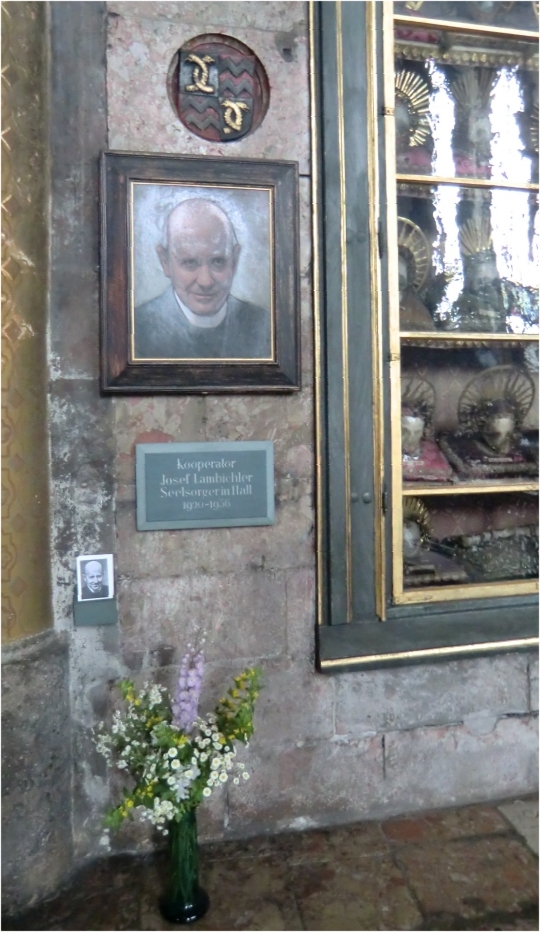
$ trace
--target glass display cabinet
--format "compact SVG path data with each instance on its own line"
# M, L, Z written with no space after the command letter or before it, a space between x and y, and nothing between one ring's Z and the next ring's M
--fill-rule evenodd
M538 379L539 287L538 132L538 3L412 2L353 4L312 4L312 122L314 145L317 412L319 442L318 513L320 664L323 669L373 665L525 647L537 643L535 594L538 590Z
M395 152L395 172L388 171L392 453L394 598L398 603L536 592L538 571L538 283L539 273L538 172L538 39L533 31L538 7L531 3L402 3L386 7L383 31L387 62L393 56L395 70L385 72L385 95L395 119L387 121L387 153Z

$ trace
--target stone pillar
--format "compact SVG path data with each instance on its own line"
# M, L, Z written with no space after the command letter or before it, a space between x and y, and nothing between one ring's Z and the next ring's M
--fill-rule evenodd
M49 530L49 447L47 385L48 255L48 4L40 2L14 2L2 5L2 188L2 363L2 643L2 855L3 909L11 914L52 891L64 877L72 862L71 806L71 733L69 716L68 639L52 631Z

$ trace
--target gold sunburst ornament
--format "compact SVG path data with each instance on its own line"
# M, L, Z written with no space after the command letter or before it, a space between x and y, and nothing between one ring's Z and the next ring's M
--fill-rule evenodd
M539 105L537 101L532 108L530 119L530 139L533 150L538 153L539 149Z
M427 115L429 111L429 88L427 83L418 73L404 69L395 75L395 91L397 102L401 102L406 107L409 124L409 147L422 146L430 134L430 127Z
M483 108L488 104L494 81L497 76L497 71L485 68L487 69L469 69L461 73L451 84L451 90L453 98L461 112L466 112Z
M480 219L470 219L464 222L459 231L459 239L461 250L463 256L471 256L490 251L492 247L491 223L488 217L484 217Z
M402 405L407 407L414 411L420 411L424 418L427 429L432 421L435 409L435 391L433 385L426 380L413 376L402 378L401 389L401 395Z
M398 246L399 254L405 259L409 273L409 284L416 292L420 289L426 280L431 262L431 251L426 237L422 230L408 218L398 217Z
M502 365L485 370L470 381L463 391L458 406L458 419L460 428L470 432L478 429L478 418L481 413L496 402L505 402L510 405L514 413L518 428L522 425L534 399L535 391L534 384L529 374L524 370L512 365Z
M403 522L409 521L417 524L420 529L423 542L432 536L431 522L428 510L423 502L419 499L412 497L405 497L403 500Z

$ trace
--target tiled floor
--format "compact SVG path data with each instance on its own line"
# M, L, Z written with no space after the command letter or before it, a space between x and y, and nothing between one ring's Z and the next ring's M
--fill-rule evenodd
M202 881L212 900L209 912L195 927L200 930L419 930L538 930L538 862L529 845L538 838L538 801L522 800L500 806L480 805L382 822L370 822L344 827L205 846L202 851ZM160 917L157 901L165 878L166 860L160 855L153 860L119 857L85 868L61 894L16 920L4 920L3 930L165 930L173 928Z

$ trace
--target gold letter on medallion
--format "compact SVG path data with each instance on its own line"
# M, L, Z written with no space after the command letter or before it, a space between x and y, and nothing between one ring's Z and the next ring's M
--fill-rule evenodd
M194 63L193 76L193 84L186 86L186 91L191 92L202 91L208 93L214 93L214 88L208 84L209 72L208 65L214 61L208 54L201 58L194 54L188 56L187 61Z
M250 110L247 104L243 102L234 102L230 100L226 100L221 103L221 106L225 107L224 118L225 122L227 125L224 129L224 133L228 134L233 131L237 132L241 131L243 119L242 111Z

